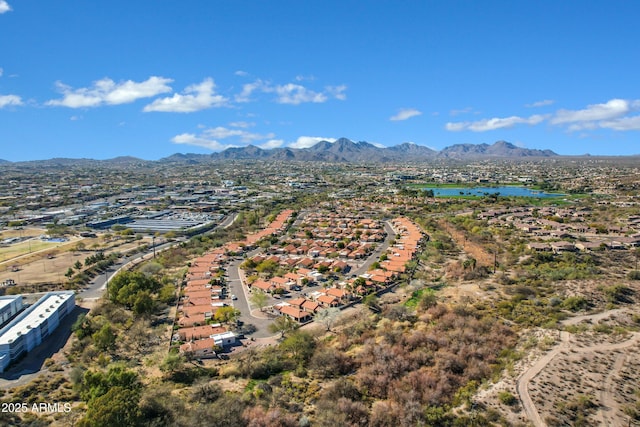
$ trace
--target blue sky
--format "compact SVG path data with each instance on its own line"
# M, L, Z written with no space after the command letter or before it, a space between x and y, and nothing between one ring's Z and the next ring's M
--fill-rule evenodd
M457 143L491 143L503 139L528 148L549 148L561 154L628 155L640 153L640 1L491 1L402 1L254 1L232 0L172 1L158 0L66 1L0 0L0 158L13 161L65 157L102 159L125 155L154 160L178 152L208 153L232 146L308 146L319 140L343 137L387 146L410 142L438 149Z

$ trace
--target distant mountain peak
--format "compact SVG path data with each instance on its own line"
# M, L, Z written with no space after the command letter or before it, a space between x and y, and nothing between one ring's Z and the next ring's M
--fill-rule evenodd
M500 140L490 145L485 143L477 144L454 144L439 151L411 142L405 142L391 147L383 147L364 141L355 142L344 136L332 142L323 140L310 147L304 148L281 147L270 149L265 149L252 145L228 148L222 151L209 154L179 153L157 160L161 163L188 164L200 164L223 160L256 160L330 162L375 163L398 162L422 162L437 159L456 159L461 160L489 158L539 158L560 156L551 150L530 149L518 146L507 141ZM18 163L40 164L59 167L74 165L88 166L102 164L117 168L124 168L132 166L143 166L153 162L129 156L122 156L105 160L56 158L45 160ZM8 165L14 162L0 160L0 164Z

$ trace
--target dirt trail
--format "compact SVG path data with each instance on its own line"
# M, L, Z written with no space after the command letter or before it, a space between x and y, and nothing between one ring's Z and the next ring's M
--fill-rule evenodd
M445 219L438 220L438 224L451 236L458 246L462 247L464 252L475 258L478 266L493 266L494 262L494 255L488 252L480 245L466 238L465 234L457 229Z
M618 405L613 396L614 381L618 374L623 369L626 358L626 354L619 354L616 358L613 368L609 373L604 383L603 389L599 393L600 406L598 412L598 417L603 425L614 425L614 418L611 416Z
M517 381L517 392L526 415L535 427L546 426L537 410L528 390L530 381L534 378L563 350L568 350L581 353L622 350L634 345L640 342L640 333L633 333L630 339L622 342L609 344L603 343L587 347L578 347L572 344L570 339L572 335L565 331L560 331L560 341L558 345L521 374ZM607 416L617 405L614 399L611 390L613 386L613 377L623 368L625 358L624 354L616 359L615 365L605 381L604 388L600 393L600 405L609 409L607 414L600 410L598 415L606 426ZM617 309L591 315L586 315L568 320L565 324L574 324L584 320L599 320L617 314L623 310Z

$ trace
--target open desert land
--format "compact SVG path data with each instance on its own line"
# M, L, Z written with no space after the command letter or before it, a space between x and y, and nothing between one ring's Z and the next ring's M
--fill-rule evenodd
M626 412L636 404L640 387L640 362L637 357L640 347L640 310L635 301L622 307L613 308L602 305L588 314L581 314L563 321L557 330L533 328L522 332L518 349L522 358L513 365L508 367L499 380L481 389L476 397L476 404L496 411L512 425L554 426L569 425L599 425L608 426L635 425ZM628 283L636 295L639 289L634 284ZM595 292L596 283L590 282Z
M21 232L24 232L24 236L33 236L30 240L8 245L0 248L0 283L12 278L17 284L62 283L66 281L65 273L79 261L83 266L85 258L100 251L107 255L114 252L125 252L151 242L151 238L145 237L139 240L130 241L111 238L105 239L104 234L91 237L70 236L66 241L42 241L37 237L46 233L46 229L29 228L22 230L3 230L0 238L4 239L21 236Z

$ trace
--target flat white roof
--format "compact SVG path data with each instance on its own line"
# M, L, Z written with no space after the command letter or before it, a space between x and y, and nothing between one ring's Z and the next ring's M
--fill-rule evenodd
M221 341L225 339L234 338L237 336L234 332L229 331L223 333L211 335L210 338L212 338L217 342Z
M9 305L13 302L18 299L22 299L22 295L15 295L13 296L6 296L0 297L0 311L2 311L5 307Z
M74 298L74 292L58 292L46 294L36 304L30 307L24 312L22 316L16 319L17 322L12 325L7 325L6 329L0 337L0 345L10 344L16 340L21 335L26 334L29 330L38 328L52 313L58 310L60 306L67 302L70 298Z

